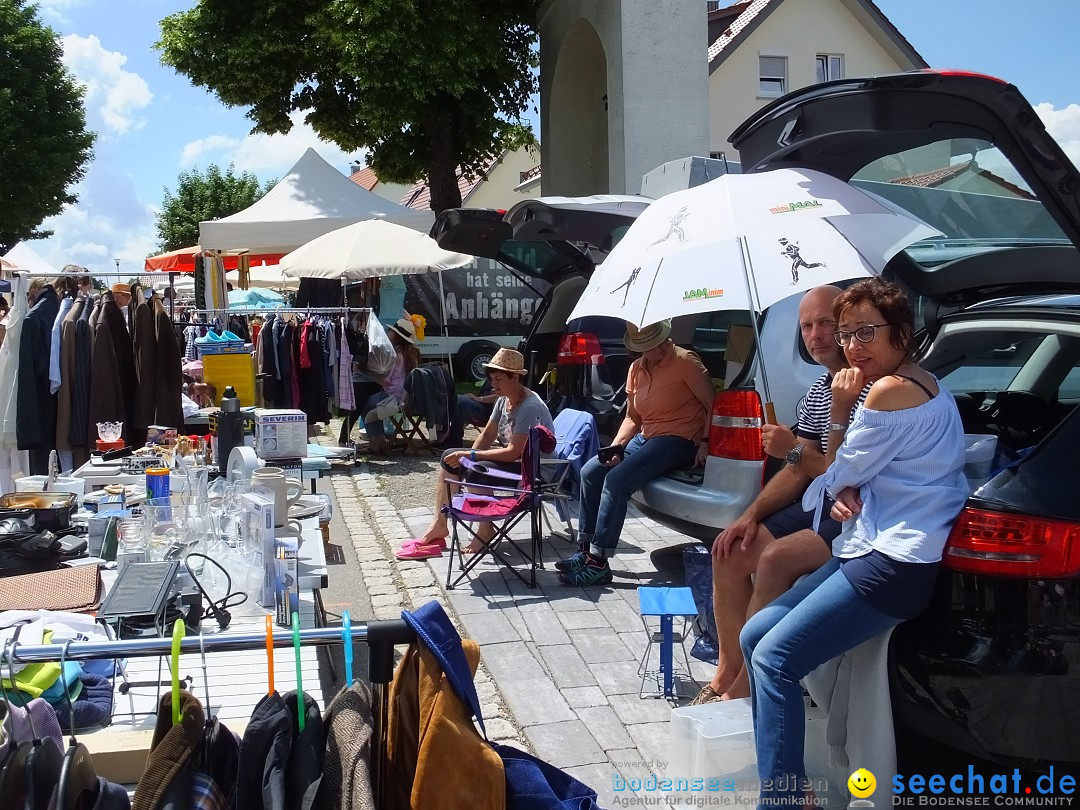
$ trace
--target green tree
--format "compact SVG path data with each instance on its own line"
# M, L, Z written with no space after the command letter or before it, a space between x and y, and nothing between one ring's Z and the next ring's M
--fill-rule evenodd
M40 22L34 5L27 6L26 0L0 0L0 183L0 245L5 251L21 240L48 237L53 232L37 230L44 219L60 213L64 206L78 201L68 189L83 177L93 153L94 134L87 131L83 103L84 91L62 65L62 47L55 33Z
M300 111L319 136L350 152L367 147L371 164L383 181L408 183L427 176L431 191L431 208L437 211L462 204L456 177L458 168L475 177L504 150L535 142L522 117L537 86L536 15L539 0L296 0L287 3L262 0L200 0L193 9L171 15L161 22L163 61L231 106L246 106L256 132L284 133L292 127L291 113Z
M245 172L237 176L231 164L224 174L217 165L211 165L203 175L197 169L179 174L175 195L165 188L162 207L156 222L160 251L168 251L199 244L199 222L225 217L247 208L271 189L277 180L270 181L262 187L254 174Z

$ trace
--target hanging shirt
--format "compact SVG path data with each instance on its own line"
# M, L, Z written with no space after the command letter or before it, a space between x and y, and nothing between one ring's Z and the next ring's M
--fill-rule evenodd
M50 386L50 392L54 394L59 390L61 383L60 343L60 333L63 320L73 307L74 299L70 297L64 297L60 303L60 309L53 325L51 347L49 372Z

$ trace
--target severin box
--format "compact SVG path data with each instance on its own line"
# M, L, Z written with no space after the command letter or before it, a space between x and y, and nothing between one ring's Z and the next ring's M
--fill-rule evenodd
M307 456L307 429L305 412L299 410L277 409L255 409L255 449L258 456L265 459L276 458L295 458Z

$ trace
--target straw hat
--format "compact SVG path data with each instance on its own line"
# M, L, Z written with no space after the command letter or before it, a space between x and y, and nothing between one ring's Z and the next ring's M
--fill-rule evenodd
M671 320L664 320L640 329L632 324L627 323L627 333L623 343L631 352L644 353L660 345L671 335Z
M131 288L127 283L117 282L111 285L111 292L115 294L124 294L130 296L131 294Z
M527 372L524 366L524 359L522 354L515 350L507 348L500 348L493 357L490 362L484 365L485 370L496 370L519 375L525 375Z
M418 342L415 331L415 326L411 320L406 318L401 318L388 328L394 332L411 344L415 346Z

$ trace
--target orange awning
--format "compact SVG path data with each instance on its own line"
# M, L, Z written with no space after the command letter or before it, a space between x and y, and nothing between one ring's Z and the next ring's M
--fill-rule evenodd
M198 245L190 247L183 248L149 257L145 261L144 269L148 271L181 272L194 272L196 256L203 250ZM256 265L261 263L272 264L277 264L283 254L248 254L251 264ZM222 256L226 270L235 270L237 266L239 255L226 253Z

